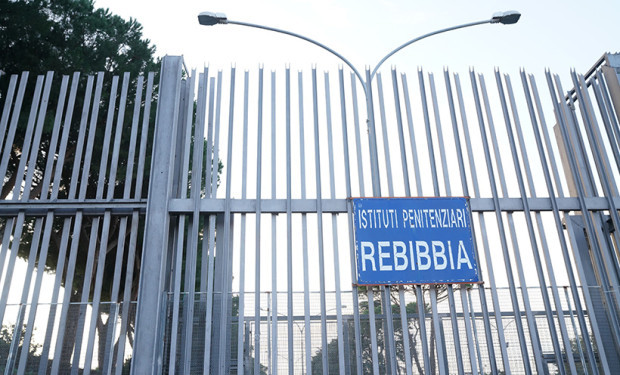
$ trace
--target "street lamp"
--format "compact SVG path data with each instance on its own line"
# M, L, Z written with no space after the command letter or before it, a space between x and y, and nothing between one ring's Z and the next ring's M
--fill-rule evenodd
M513 24L517 23L521 15L518 11L495 12L490 19L462 24L437 30L412 39L394 49L384 56L376 65L372 71L367 70L365 79L351 62L339 53L325 45L317 41L302 35L293 32L266 26L251 23L229 20L224 13L202 12L198 15L198 20L201 25L210 26L220 24L232 24L262 29L292 36L304 40L320 47L334 55L350 67L353 72L359 80L363 88L366 100L367 120L369 135L369 144L371 163L371 172L373 192L373 196L381 196L374 119L374 109L372 99L371 83L378 70L383 63L394 54L404 48L416 42L431 36L450 31L477 25L488 24Z

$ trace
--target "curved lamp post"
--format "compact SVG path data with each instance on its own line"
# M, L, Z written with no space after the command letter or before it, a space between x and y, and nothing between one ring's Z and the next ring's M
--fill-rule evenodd
M365 94L367 114L367 121L369 133L372 184L373 188L373 196L381 196L377 153L371 83L378 70L387 59L402 49L416 42L431 36L458 29L485 24L513 24L517 23L521 15L518 11L495 12L490 19L462 24L437 30L417 37L410 40L394 49L384 56L376 65L372 71L368 70L365 79L351 62L339 53L327 46L317 41L302 35L293 32L266 26L251 23L229 20L224 13L202 12L198 15L198 20L201 25L208 26L220 24L232 24L262 29L292 36L309 42L329 52L337 57L348 66L350 67L362 85Z

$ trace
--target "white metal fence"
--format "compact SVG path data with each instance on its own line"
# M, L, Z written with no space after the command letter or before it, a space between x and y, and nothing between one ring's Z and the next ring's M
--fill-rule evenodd
M164 57L158 87L154 77L54 77L52 73L32 81L27 74L0 78L1 175L5 176L0 204L1 239L0 364L6 373L121 373L132 368L134 373L357 373L615 373L620 370L620 281L619 242L614 229L620 226L617 180L620 170L618 55L605 55L586 76L573 73L569 92L551 72L538 80L522 71L516 78L496 72L492 75L415 72L413 76L392 71L377 78L373 93L375 121L368 121L357 103L366 104L355 78L344 71L318 72L213 71L191 72L183 79L181 57ZM350 198L374 195L387 196L470 196L482 285L357 286ZM373 176L379 179L380 189L371 189Z

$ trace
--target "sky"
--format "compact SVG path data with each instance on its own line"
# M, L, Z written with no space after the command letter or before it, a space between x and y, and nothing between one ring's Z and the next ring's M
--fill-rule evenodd
M490 18L495 11L517 10L523 14L517 25L487 24L437 35L405 48L387 61L383 68L395 66L402 71L413 72L420 65L424 70L440 73L445 65L453 71L465 73L472 67L481 72L491 72L497 66L504 72L514 74L523 66L529 73L542 74L546 68L567 78L571 68L584 73L606 52L618 52L620 5L618 0L564 1L521 0L517 1L437 1L303 0L295 1L273 0L256 1L240 0L225 1L185 0L172 1L150 0L96 0L95 4L125 18L134 17L144 26L144 35L157 46L157 55L183 55L188 69L201 68L205 65L225 70L233 64L244 69L252 69L262 62L269 69L280 69L287 63L294 69L307 70L315 63L319 69L332 69L341 64L339 60L323 50L304 41L272 32L235 25L200 26L196 15L202 11L224 12L230 20L255 23L292 31L324 43L346 57L361 71L368 65L373 66L392 49L415 37L438 29Z

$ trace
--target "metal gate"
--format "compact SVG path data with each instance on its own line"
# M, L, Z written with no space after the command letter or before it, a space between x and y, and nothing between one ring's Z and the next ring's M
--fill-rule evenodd
M58 83L50 73L30 88L27 75L0 78L3 193L0 209L2 275L0 361L6 372L122 373L131 367L134 373L342 374L485 373L615 373L620 371L620 241L614 231L620 224L617 180L620 173L620 63L618 55L605 55L586 76L572 73L569 92L551 72L538 80L522 71L514 80L496 70L493 76L425 73L377 75L372 95L376 118L369 122L357 104L366 102L354 76L344 72L252 71L185 72L181 57L164 57L155 96L153 74L145 78L64 77ZM482 283L455 285L356 286L351 197L373 196L469 196ZM157 99L157 117L150 116L152 97ZM381 184L371 190L373 177Z

